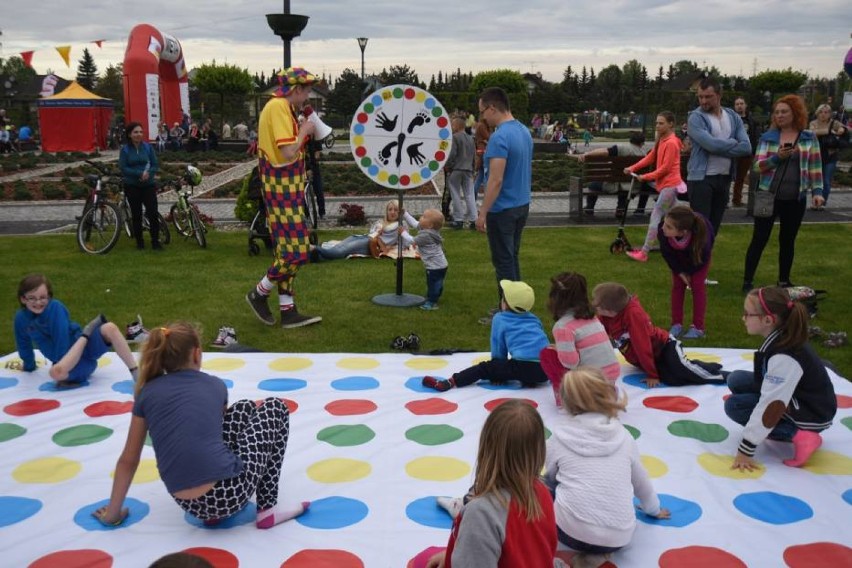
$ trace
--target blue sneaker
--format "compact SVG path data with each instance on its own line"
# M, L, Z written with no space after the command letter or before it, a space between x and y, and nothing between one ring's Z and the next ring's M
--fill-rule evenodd
M433 311L439 309L438 305L435 303L431 303L433 302L426 301L425 303L420 306L420 309L427 311Z
M703 330L699 330L692 325L688 330L682 337L682 339L701 339L705 337L705 333Z
M681 324L675 324L670 328L669 333L672 338L678 338L681 334L683 330Z

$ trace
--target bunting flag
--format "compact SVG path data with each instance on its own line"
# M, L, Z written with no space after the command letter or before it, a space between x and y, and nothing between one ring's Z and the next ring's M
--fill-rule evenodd
M60 55L66 64L67 67L70 67L70 52L71 48L70 44L65 46L59 46L55 47L56 50Z
M91 43L93 43L97 45L97 47L102 48L102 43L106 41L106 40L101 39L99 40L95 40Z
M31 64L34 52L35 51L24 51L26 52L21 52L20 55L24 62L27 67L32 67L32 64Z

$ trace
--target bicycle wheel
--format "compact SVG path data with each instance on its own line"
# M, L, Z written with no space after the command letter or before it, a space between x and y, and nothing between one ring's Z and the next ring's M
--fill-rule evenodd
M206 248L206 228L199 215L197 210L194 207L189 210L189 219L192 232L197 242L201 248Z
M107 202L100 202L95 206L88 208L83 214L78 224L77 231L77 240L80 250L88 254L105 254L114 247L119 237L121 218L118 210L114 204Z
M305 202L304 207L305 211L305 215L310 225L310 229L317 230L319 218L315 192L314 192L312 183L308 181L305 186Z
M183 209L176 204L171 207L170 212L173 224L177 233L185 237L191 236L192 229L190 223L190 219L186 209Z
M171 240L171 234L169 229L168 224L160 213L156 213L159 221L159 240L161 244L169 244Z
M323 142L326 148L330 149L334 146L335 142L334 133L330 133L323 141Z
M128 238L133 238L132 216L129 207L125 196L118 207L121 217L121 222L123 226L125 233Z

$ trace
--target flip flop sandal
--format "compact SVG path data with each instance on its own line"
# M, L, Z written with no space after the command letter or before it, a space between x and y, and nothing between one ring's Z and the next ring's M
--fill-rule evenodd
M406 348L406 339L401 336L396 336L398 337L394 338L390 344L390 349L398 351L404 351Z
M405 341L405 349L411 351L418 351L420 347L420 340L419 336L412 332L408 336Z

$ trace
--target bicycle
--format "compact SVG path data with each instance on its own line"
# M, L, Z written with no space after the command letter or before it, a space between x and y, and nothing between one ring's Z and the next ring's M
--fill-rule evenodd
M304 197L304 205L303 203L304 214L312 230L311 233L311 239L315 239L314 231L318 230L319 218L316 194L313 187L312 177L307 177L305 182Z
M192 203L194 187L200 184L202 179L202 174L196 167L188 165L183 176L164 183L164 187L169 187L173 188L178 198L177 202L171 207L170 212L171 219L176 231L186 238L193 237L202 249L207 247L206 236L207 228L201 217L200 212L196 204Z
M106 182L110 173L102 165L86 160L87 163L101 173L85 175L85 181L91 188L78 223L76 232L78 245L81 251L88 254L104 254L110 251L115 245L119 239L121 218L120 213L116 205L106 199Z
M133 238L132 215L128 199L126 195L124 184L120 182L118 185L118 209L121 215L121 219L125 233L129 238ZM157 215L159 223L159 233L160 235L159 242L163 244L169 244L171 240L171 235L166 221L162 215L158 210ZM147 215L143 215L142 220L143 231L150 231L150 224Z
M273 239L268 228L267 215L260 181L257 177L256 195L255 199L258 206L257 211L249 226L248 251L250 256L254 256L260 253L260 246L254 241L259 239L263 241L268 249L274 249ZM316 197L311 178L307 177L305 181L304 200L302 205L303 213L309 228L309 244L318 245L318 236L316 232L319 221L319 217Z

